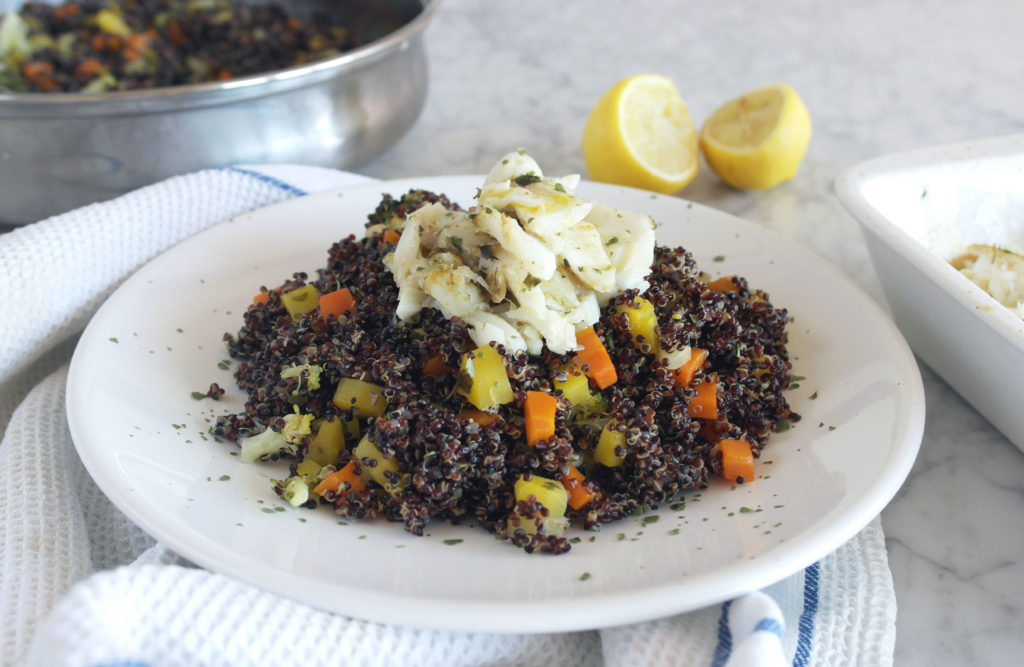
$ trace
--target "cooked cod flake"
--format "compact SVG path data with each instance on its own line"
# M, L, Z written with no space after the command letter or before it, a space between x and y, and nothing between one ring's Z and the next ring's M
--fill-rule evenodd
M560 354L576 349L575 331L597 322L601 305L626 288L645 290L654 254L654 224L649 216L620 210L574 196L580 176L545 177L536 161L520 151L506 155L491 168L480 190L476 205L467 211L450 212L439 204L429 204L408 215L399 242L384 261L399 287L398 318L412 321L423 307L436 307L448 317L459 317L465 321L476 344L501 343L508 351L538 354L545 348Z

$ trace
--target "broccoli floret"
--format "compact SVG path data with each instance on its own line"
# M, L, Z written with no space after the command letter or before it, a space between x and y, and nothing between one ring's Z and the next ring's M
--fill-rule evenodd
M289 443L282 432L275 431L268 427L262 433L240 440L241 451L240 457L243 462L251 463L277 453L289 453L294 454L297 449L295 445Z
M310 414L303 415L298 413L298 409L296 406L296 412L292 414L287 415L283 418L285 425L281 431L287 444L296 446L302 443L305 437L312 433L312 423L314 419L314 415Z
M431 203L439 203L449 210L460 210L459 206L454 204L444 195L420 189L412 189L397 200L389 194L384 194L380 203L372 214L368 216L367 228L377 225L383 225L389 228L401 231L403 229L406 216L424 205Z
M306 394L320 389L320 376L323 370L322 366L307 364L295 365L284 368L280 373L280 377L285 380L293 378L297 380L297 386L290 394L291 399L295 400Z
M279 432L269 427L257 435L242 439L239 443L241 447L241 461L249 463L277 454L296 456L300 447L312 432L312 423L314 418L312 414L300 414L296 405L295 413L287 415L282 418L284 425Z
M294 507L298 507L306 503L309 499L310 494L309 485L304 476L294 476L287 479L284 484L281 496Z

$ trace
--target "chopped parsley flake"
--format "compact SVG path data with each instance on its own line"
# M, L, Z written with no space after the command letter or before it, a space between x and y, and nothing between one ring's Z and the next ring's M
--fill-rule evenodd
M537 174L532 171L518 176L512 180L519 186L524 187L534 183L540 182L541 178Z

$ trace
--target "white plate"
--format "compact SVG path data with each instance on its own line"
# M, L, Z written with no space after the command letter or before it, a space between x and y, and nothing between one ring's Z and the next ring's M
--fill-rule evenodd
M876 304L827 263L780 236L726 214L675 198L591 183L581 184L579 195L652 215L659 224L660 243L687 247L710 274L741 273L793 316L790 348L796 374L807 377L788 397L804 420L769 442L754 482L737 488L720 481L688 497L684 508L669 507L588 533L564 556L528 555L475 527L434 524L423 538L385 522L339 524L332 512L293 509L273 495L269 479L282 476L284 466L240 463L231 444L215 442L204 435L217 414L239 409L243 400L228 371L217 366L227 357L221 341L224 331L237 331L243 311L260 285L276 285L297 270L312 272L325 264L328 245L349 232L358 234L385 190L397 196L416 186L431 189L467 206L483 177L441 177L385 182L291 200L220 224L167 251L130 278L99 311L82 336L72 362L67 392L71 433L87 469L111 500L146 531L197 564L323 609L372 620L435 629L508 632L564 631L636 622L702 607L778 581L823 557L859 531L889 502L907 475L920 445L924 419L923 389L916 362L900 335ZM191 391L205 391L212 380L229 390L222 402L193 400Z
M847 169L836 179L836 195L859 221L895 321L917 355L1023 451L1024 429L1020 399L1024 392L1024 321L948 264L971 243L992 244L1022 252L1024 241L1024 133L923 149L877 158Z

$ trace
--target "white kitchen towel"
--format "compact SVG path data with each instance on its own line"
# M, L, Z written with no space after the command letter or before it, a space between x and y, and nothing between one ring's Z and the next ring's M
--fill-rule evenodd
M333 664L370 665L891 665L895 634L895 598L879 519L831 555L767 589L691 613L628 626L573 633L520 635L426 631L366 622L320 611L191 565L141 531L107 500L81 465L68 432L63 406L67 367L77 334L112 290L154 255L216 222L277 201L363 181L363 177L327 169L286 165L263 165L203 171L158 183L105 203L96 204L0 235L0 280L3 307L0 336L0 665L105 666Z

